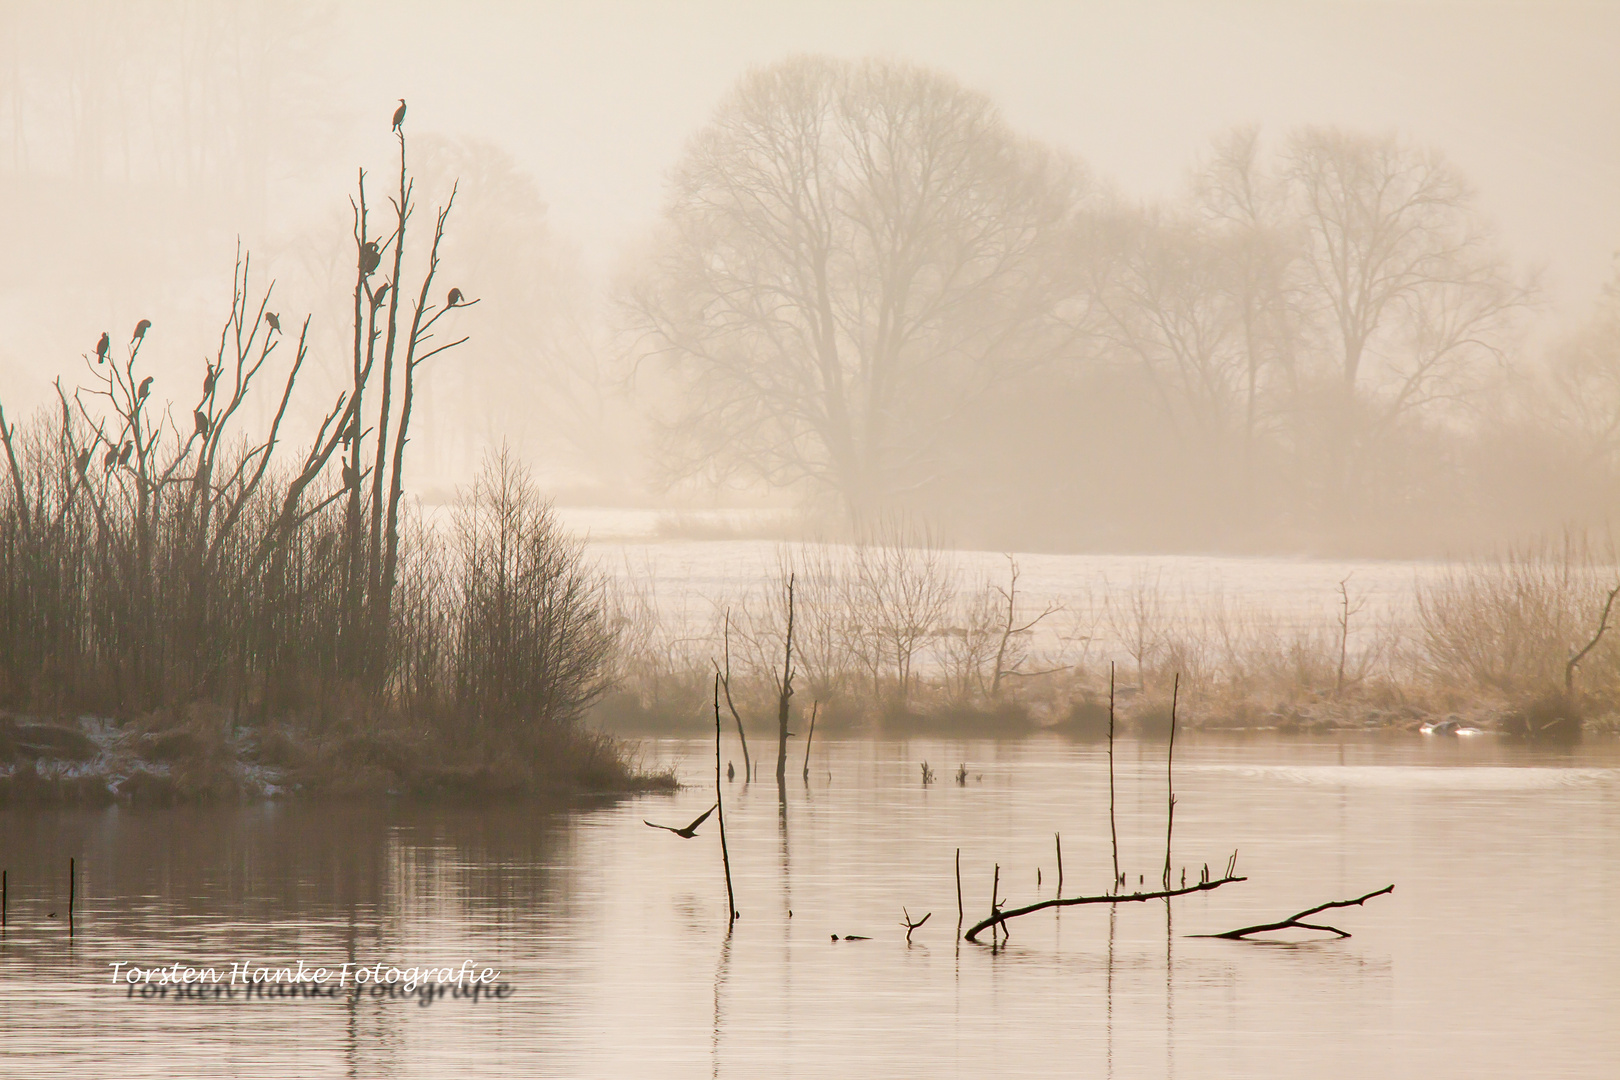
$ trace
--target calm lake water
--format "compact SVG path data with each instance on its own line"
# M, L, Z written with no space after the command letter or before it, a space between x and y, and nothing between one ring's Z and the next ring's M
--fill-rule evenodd
M674 763L691 786L680 793L564 810L271 804L179 810L0 811L0 865L9 870L9 925L0 944L0 1074L19 1077L297 1076L662 1077L1616 1077L1620 1064L1620 755L1611 744L1540 753L1494 742L1384 736L1347 741L1187 739L1177 746L1175 860L1193 879L1237 850L1243 882L1179 901L1043 912L1016 921L999 951L958 942L953 857L959 847L969 922L987 911L995 863L1009 905L1054 895L1054 832L1062 833L1065 893L1105 891L1110 874L1106 748L1051 740L816 743L808 785L792 762L784 820L773 783L738 782L726 785L728 833L741 918L728 938L716 820L688 842L641 822L685 823L713 802L713 744L645 743L648 764ZM512 994L503 1000L144 1000L111 983L109 964L297 964L433 964L497 968ZM1123 866L1154 881L1163 869L1164 745L1121 743L1116 759ZM1396 892L1319 918L1353 932L1350 939L1262 945L1195 938L1393 884ZM69 855L79 860L75 938L64 927ZM932 918L906 944L901 909ZM919 782L924 759L939 773L931 788Z

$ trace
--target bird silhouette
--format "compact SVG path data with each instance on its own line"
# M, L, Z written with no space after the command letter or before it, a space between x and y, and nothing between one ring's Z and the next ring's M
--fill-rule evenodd
M404 99L399 99L399 105L393 114L392 121L392 130L399 130L401 127L406 114L406 104Z
M116 463L119 451L119 447L115 443L104 456L103 462L105 470L110 472Z
M726 773L728 781L733 780L735 775L732 763L728 762L727 767L727 773Z
M91 455L90 449L86 448L79 453L76 459L76 471L82 479L87 468Z
M644 820L644 824L654 828L667 830L683 838L691 838L695 835L698 828L714 811L717 807L718 803L708 809L689 824L682 828L657 824Z
M265 319L271 330L279 333L281 329L278 315L273 312L266 312Z
M132 339L132 342L143 340L145 334L151 325L151 321L147 319L142 319L136 325Z
M355 467L345 462L342 467L342 478L345 489L357 487L358 483L358 478Z
M96 348L98 363L104 362L107 358L110 347L110 338L108 333L104 331L99 340Z
M214 388L217 371L210 365L207 369L203 383L203 393L205 397L211 394Z
M154 381L152 376L148 376L143 380L138 389L138 398L143 399L148 395L152 382Z
M366 241L361 248L361 268L364 276L370 276L380 264L381 254L380 248L375 241Z
M206 437L209 433L210 427L210 422L208 416L200 410L194 410L194 417L196 434Z
M463 300L463 295L459 288L453 288L449 291L448 298L448 306L453 307L460 305Z
M133 450L133 441L125 443L119 455L118 460L119 465L127 465Z
M390 284L385 281L376 292L373 302L375 306L381 306L390 288Z

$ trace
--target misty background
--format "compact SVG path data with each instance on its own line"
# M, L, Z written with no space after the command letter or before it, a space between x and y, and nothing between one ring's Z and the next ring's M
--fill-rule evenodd
M914 513L960 545L1052 551L1205 551L1379 555L1453 554L1610 520L1620 497L1620 243L1619 10L1600 4L525 4L6 4L0 12L0 389L14 419L51 402L54 377L73 385L100 332L148 318L156 397L186 400L176 377L216 350L239 241L284 318L312 317L309 403L329 400L345 381L350 199L359 167L386 185L395 99L406 98L421 202L433 207L460 181L441 280L479 298L466 347L423 369L409 494L441 504L505 441L565 506L795 507L809 528L834 532L875 513ZM792 176L775 134L807 131L834 184L820 192L836 271L826 296L843 352L839 407L792 339L815 329L786 286L806 264L781 255L766 178ZM914 314L909 338L884 339L885 310ZM1389 287L1370 307L1347 267ZM727 307L742 289L791 297ZM894 182L928 175L959 183L933 189Z

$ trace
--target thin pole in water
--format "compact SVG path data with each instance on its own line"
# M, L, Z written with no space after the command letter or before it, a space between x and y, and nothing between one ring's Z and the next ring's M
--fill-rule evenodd
M70 857L70 888L68 904L68 922L70 930L70 938L74 932L74 907L76 880L76 870L74 858Z
M955 862L956 886L958 905L958 928L959 934L964 918L961 881L960 866L960 848L956 848Z
M1173 750L1176 725L1176 714L1179 691L1179 674L1177 672L1173 686L1172 708L1170 718L1170 732L1167 756L1167 784L1168 790L1166 854L1163 876L1163 886L1166 891L1170 890L1171 874L1171 841L1172 837L1174 808L1176 801L1173 784Z
M1115 814L1115 781L1114 758L1115 722L1115 664L1110 661L1110 680L1108 746L1110 807L1110 823L1114 877L1114 888L1118 888L1121 882L1121 877L1119 867L1117 830Z
M1060 833L1055 833L1055 840L1058 873L1057 894L1061 898L1063 881L1063 869L1061 853L1061 837Z
M717 672L715 677L714 694L714 709L716 728L716 770L717 800L716 807L718 819L728 900L728 933L737 916L731 874L729 864L729 855L725 833L725 822L723 806L723 785L721 779L721 722L719 708L720 676Z
M7 871L0 870L0 928L4 928L6 923L7 879Z

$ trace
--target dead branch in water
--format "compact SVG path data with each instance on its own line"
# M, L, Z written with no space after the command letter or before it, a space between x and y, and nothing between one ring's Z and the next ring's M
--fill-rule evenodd
M1394 883L1355 899L1330 902L1302 911L1282 921L1246 927L1218 934L1190 935L1196 937L1236 940L1246 939L1250 935L1292 928L1323 931L1334 934L1341 938L1350 938L1351 934L1335 927L1301 922L1306 917L1328 909L1362 905L1369 899L1393 892Z
M1176 889L1128 894L1115 894L1052 899L1017 908L1004 910L993 909L992 914L968 930L964 938L970 942L976 942L976 935L995 925L1006 933L1006 923L1011 919L1050 908L1094 904L1113 904L1164 899L1210 890L1231 883L1246 881L1246 876L1229 876Z
M931 916L931 912L924 915L920 920L913 922L910 917L907 909L903 908L904 921L901 925L906 929L906 937L909 945L912 932L926 923Z

